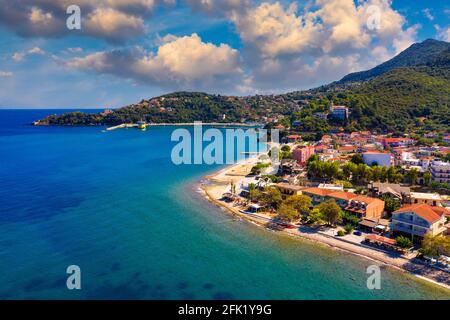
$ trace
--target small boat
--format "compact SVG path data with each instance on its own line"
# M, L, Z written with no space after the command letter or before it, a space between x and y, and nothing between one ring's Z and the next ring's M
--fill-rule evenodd
M138 121L137 123L137 127L142 130L145 130L147 126L146 122L144 121Z

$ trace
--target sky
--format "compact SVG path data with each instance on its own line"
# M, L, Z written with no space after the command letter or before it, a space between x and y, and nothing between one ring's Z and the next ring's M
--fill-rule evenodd
M273 94L311 88L337 80L349 73L368 69L391 58L414 43L430 38L450 41L450 2L425 0L304 0L300 1L206 0L26 0L17 1L0 0L0 108L115 108L167 93L182 90L234 95ZM66 12L69 5L76 5L80 10L80 29L67 27L67 22L77 21L73 11Z

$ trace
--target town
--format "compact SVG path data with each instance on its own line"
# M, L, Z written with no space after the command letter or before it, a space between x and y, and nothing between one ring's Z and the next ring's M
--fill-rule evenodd
M290 128L277 123L275 127L281 131L282 140L278 147L281 164L273 167L267 154L261 154L222 171L209 179L224 188L214 190L211 186L208 193L230 209L274 229L288 231L306 231L389 255L404 261L411 261L444 272L447 285L450 271L450 161L450 135L441 135L438 140L431 132L423 139L406 135L376 134L366 131L348 133L339 131L323 134L318 141L305 141L293 124ZM344 105L332 108L335 117L346 117L348 110Z

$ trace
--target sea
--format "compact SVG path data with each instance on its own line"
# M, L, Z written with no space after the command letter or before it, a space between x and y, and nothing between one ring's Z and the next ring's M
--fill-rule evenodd
M449 291L402 272L381 265L380 289L368 289L368 267L377 263L309 241L295 238L268 230L237 218L207 201L197 186L204 176L220 169L225 164L174 164L170 155L177 142L171 141L171 134L180 127L152 127L144 131L136 129L123 129L105 132L103 127L46 127L29 125L34 121L50 114L60 114L68 110L1 110L0 115L0 299L303 299L450 299ZM73 267L77 268L78 287L73 287Z

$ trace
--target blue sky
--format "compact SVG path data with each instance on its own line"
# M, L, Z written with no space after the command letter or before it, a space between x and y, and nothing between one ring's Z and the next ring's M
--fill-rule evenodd
M450 41L450 3L444 1L366 0L253 1L249 0L85 0L26 0L18 2L0 0L0 80L2 84L0 92L0 108L95 108L118 107L172 91L185 90L224 94L245 95L259 93L277 93L310 88L339 79L347 73L370 68L390 58L413 43L430 38ZM81 10L81 30L68 30L66 26L66 7L77 2Z

